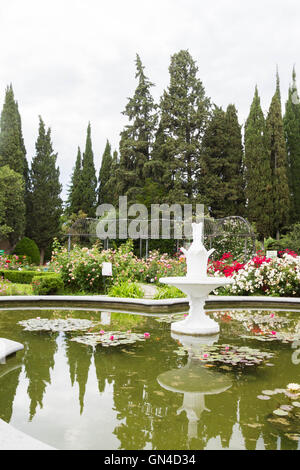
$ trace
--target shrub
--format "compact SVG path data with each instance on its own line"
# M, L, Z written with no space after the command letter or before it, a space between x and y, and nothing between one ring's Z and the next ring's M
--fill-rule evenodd
M14 253L19 256L24 256L28 257L31 261L31 263L38 265L40 262L40 253L37 244L31 239L27 237L24 237L23 239L18 242L15 248Z
M186 294L185 294L179 289L174 286L169 286L168 285L164 286L158 287L157 291L153 299L157 300L175 298L182 298L186 297Z
M55 273L49 273L41 275L35 275L32 281L32 287L34 295L51 295L55 294L60 290L64 289L64 284L61 276Z
M123 281L123 282L113 285L108 291L108 295L111 297L136 298L143 298L144 296L144 292L142 288L139 284L130 282Z
M0 276L4 278L4 279L14 283L23 284L30 284L32 281L33 277L37 275L44 276L48 274L49 273L27 270L0 270Z

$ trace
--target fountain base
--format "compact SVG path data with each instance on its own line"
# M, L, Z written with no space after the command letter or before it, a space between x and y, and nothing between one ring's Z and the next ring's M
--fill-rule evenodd
M231 284L233 280L225 278L217 278L209 277L196 279L192 279L187 277L171 277L169 278L161 278L159 282L172 285L183 291L189 297L189 313L188 317L181 321L177 322L171 324L171 331L174 333L196 336L209 336L218 334L220 330L219 324L212 319L204 312L204 305L209 293L219 287Z

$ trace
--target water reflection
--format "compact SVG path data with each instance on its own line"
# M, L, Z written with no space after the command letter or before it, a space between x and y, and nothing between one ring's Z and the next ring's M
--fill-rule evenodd
M289 440L284 434L268 424L266 417L274 410L268 402L258 400L257 396L265 389L285 386L288 382L300 382L300 367L291 363L291 351L288 345L248 343L235 337L237 343L275 352L274 367L262 367L241 372L222 371L204 367L193 358L199 346L197 341L170 334L169 324L159 324L151 318L142 318L137 315L111 316L109 329L131 329L138 332L150 331L150 340L129 347L107 348L93 348L71 341L72 334L26 332L16 326L17 319L24 319L24 312L16 312L13 320L9 312L1 325L1 334L24 344L26 348L0 368L0 417L18 428L59 448L120 449L219 449L236 448L297 449L299 442ZM221 344L232 341L231 333L233 326L222 325L221 335L212 340ZM189 355L181 357L173 352L178 348L177 340L189 347ZM34 316L29 311L27 319ZM81 318L89 317L86 312Z
M172 334L173 337L180 338L181 343L189 347L189 355L187 364L183 367L171 370L159 375L157 381L163 388L172 392L183 394L183 401L182 405L177 411L177 416L184 410L188 421L188 441L198 437L198 423L201 417L202 411L212 411L205 406L205 396L208 395L220 394L228 389L232 386L232 382L228 375L213 371L198 363L200 362L192 357L198 349L200 345L206 344L213 344L219 337L195 337L181 336Z

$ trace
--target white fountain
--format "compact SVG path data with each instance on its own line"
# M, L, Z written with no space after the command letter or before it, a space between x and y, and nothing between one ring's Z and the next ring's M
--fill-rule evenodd
M193 235L193 242L188 250L181 248L186 258L187 268L187 275L184 277L172 277L160 278L161 283L169 284L175 286L187 294L189 302L189 314L186 319L171 324L171 330L175 333L189 335L214 335L220 332L219 324L209 317L204 310L204 305L209 293L219 287L231 284L233 282L230 278L207 276L207 267L208 259L214 249L207 251L203 244L203 221L198 224L192 223Z

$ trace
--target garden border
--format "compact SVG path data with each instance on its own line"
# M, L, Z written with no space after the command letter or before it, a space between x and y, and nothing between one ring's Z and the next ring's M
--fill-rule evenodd
M44 295L46 296L0 296L0 309L15 307L46 307L53 308L53 304L56 308L63 307L72 308L72 304L75 308L81 307L84 309L92 308L105 309L118 309L122 311L153 313L167 313L179 311L186 311L188 308L188 302L187 298L177 298L156 300L152 299L139 299L112 297L101 295L73 296ZM300 298L288 297L252 296L220 296L210 295L206 302L206 308L210 310L218 308L262 308L266 307L271 308L293 309L300 310Z

